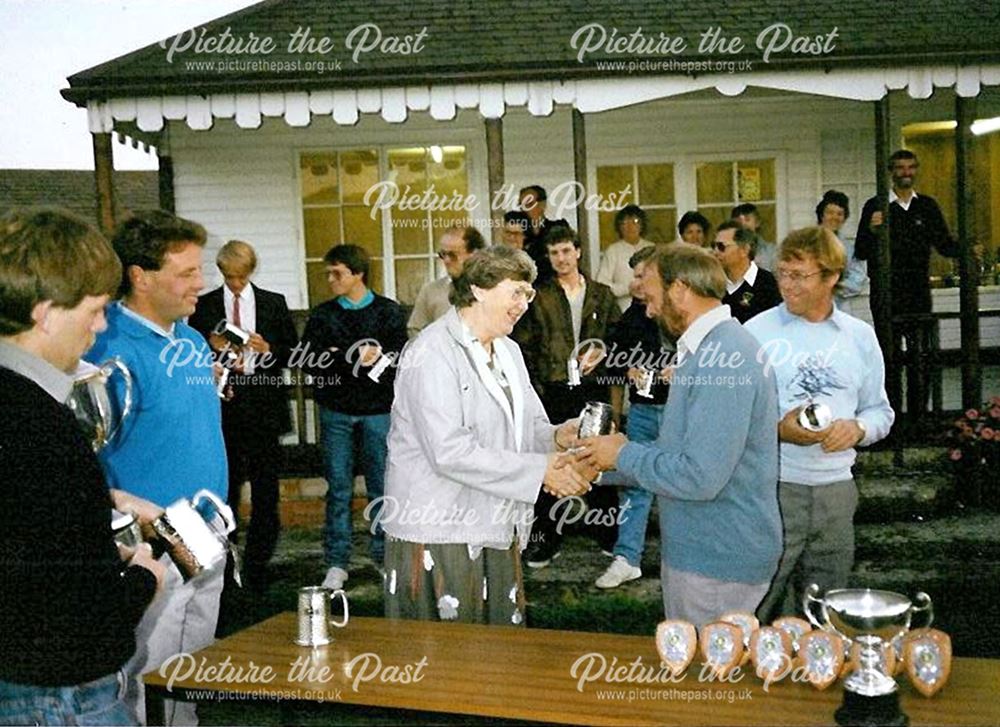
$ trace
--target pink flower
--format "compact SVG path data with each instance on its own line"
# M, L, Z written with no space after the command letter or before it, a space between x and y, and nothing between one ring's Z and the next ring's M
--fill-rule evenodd
M970 409L965 412L965 417L970 420L978 419L980 413L975 409Z
M996 419L1000 419L1000 406L995 406L990 409L989 413L992 418Z
M995 438L995 432L992 428L984 427L980 433L981 438L988 441Z
M954 449L949 452L949 456L952 461L958 461L962 459L962 454L961 450Z

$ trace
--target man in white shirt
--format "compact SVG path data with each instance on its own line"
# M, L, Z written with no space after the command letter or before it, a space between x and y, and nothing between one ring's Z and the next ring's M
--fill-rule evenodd
M252 516L247 530L245 554L245 574L251 587L266 586L266 566L275 550L280 530L279 495L280 436L291 429L289 401L282 373L297 342L295 327L283 295L260 288L249 282L257 267L257 254L249 243L232 239L220 249L216 260L225 284L201 297L188 323L205 336L214 351L233 350L231 343L215 331L223 321L250 335L246 345L235 349L242 358L231 371L222 408L222 425L229 466L229 504L238 516L243 482L249 480L251 488Z

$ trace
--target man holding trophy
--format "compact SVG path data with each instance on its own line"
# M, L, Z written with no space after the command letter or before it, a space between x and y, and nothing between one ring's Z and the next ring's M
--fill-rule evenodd
M855 447L875 443L887 435L895 417L884 388L885 372L882 354L872 326L836 309L833 294L847 264L844 249L832 232L819 226L793 231L781 244L776 272L784 303L749 320L745 328L759 340L764 361L777 378L782 419L779 424L780 456L779 497L783 519L784 549L779 569L758 614L762 621L797 611L806 587L815 582L822 592L845 587L853 564L854 550L853 518L859 496L850 470L856 458Z
M265 568L274 552L280 531L279 490L280 436L291 429L288 395L281 376L298 339L284 295L262 289L249 282L257 266L257 256L251 244L238 240L230 240L218 252L216 261L225 284L201 297L188 323L205 336L213 351L236 354L225 388L222 409L222 424L229 466L229 505L238 514L242 483L250 480L252 512L245 542L245 575L250 585L260 588L266 584Z
M661 580L666 618L688 621L699 628L727 611L754 610L766 593L781 552L781 527L776 492L778 464L776 435L777 405L774 377L760 364L758 343L732 317L721 301L726 292L726 279L721 265L710 252L693 246L675 245L652 256L642 279L648 315L677 339L677 364L671 379L671 388L654 442L635 442L618 433L580 440L581 460L601 471L618 469L602 478L601 484L636 484L658 495L662 539Z
M221 424L220 401L212 374L213 356L203 336L181 320L194 312L202 284L202 252L207 236L202 226L162 211L141 212L120 224L112 240L123 267L119 301L108 309L108 328L99 337L88 358L96 363L116 355L131 371L135 412L125 422L118 436L100 452L110 485L136 493L164 508L204 488L224 502L227 492L227 464ZM129 665L130 680L128 697L142 720L145 714L141 676L175 653L193 652L210 644L214 638L223 581L223 568L214 569L199 578L186 581L176 565L163 555L167 570L165 593L147 613L136 631L138 650ZM165 724L197 724L194 704L165 700Z
M90 441L84 435L67 405L79 359L105 327L104 308L119 284L121 266L107 240L87 222L57 209L13 213L0 222L0 451L0 673L0 724L78 724L84 716L96 724L135 724L136 716L121 699L122 669L135 651L134 629L163 581L164 567L153 559L148 546L116 550L109 521L112 504L123 508L127 498L146 515L157 508L117 491L109 491Z

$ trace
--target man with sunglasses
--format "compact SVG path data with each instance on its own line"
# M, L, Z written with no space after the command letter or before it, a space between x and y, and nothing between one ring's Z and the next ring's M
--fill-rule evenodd
M461 274L465 260L478 250L484 249L487 245L481 233L473 226L464 227L454 226L445 231L440 240L437 255L445 269L446 275L425 284L419 292L407 325L408 338L414 338L426 327L442 316L450 308L449 295L453 281Z
M844 248L828 228L812 227L792 232L780 246L776 273L784 303L752 319L745 328L759 340L765 366L773 369L777 382L781 419L778 426L780 453L779 501L781 507L784 544L782 558L769 591L757 612L764 623L781 614L794 614L806 587L816 582L823 591L846 587L854 559L853 518L859 495L851 472L856 456L855 448L875 443L887 435L895 417L884 388L885 370L881 351L872 326L835 308L834 291L847 263ZM813 402L829 407L833 419L817 430L805 427L799 422L803 407Z
M757 237L752 231L731 220L721 224L717 230L712 247L726 274L726 294L722 300L723 304L729 306L731 315L741 323L745 323L756 315L781 303L781 298L777 283L773 275L755 263Z

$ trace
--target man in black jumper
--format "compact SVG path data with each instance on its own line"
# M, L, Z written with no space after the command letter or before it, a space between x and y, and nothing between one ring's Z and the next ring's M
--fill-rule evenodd
M406 317L402 308L394 301L373 292L366 286L371 262L367 252L357 245L341 245L331 248L324 257L329 285L334 297L312 310L303 335L303 371L313 376L314 397L319 407L323 456L328 487L324 544L327 572L323 586L340 589L347 579L351 547L351 502L353 491L355 434L360 435L362 464L369 502L378 502L370 514L377 526L370 540L370 555L377 566L381 566L384 553L384 535L378 518L381 508L395 370L394 362L407 340Z
M723 304L729 306L731 315L742 324L759 313L774 307L782 302L777 282L772 273L758 266L754 260L758 238L756 234L735 221L725 221L718 227L712 247L716 257L722 265L726 275L726 294L722 300Z
M914 189L919 164L915 153L900 149L890 156L888 164L892 185L887 201L874 196L864 204L858 228L855 246L855 258L867 261L872 294L871 299L873 315L879 315L874 304L880 292L877 248L881 244L880 229L886 218L884 210L888 210L890 261L890 299L895 350L902 350L904 342L909 362L907 377L907 411L913 415L926 411L928 391L927 371L921 359L937 345L937 326L935 321L895 321L896 316L911 314L927 314L933 312L929 278L929 267L932 248L947 257L957 257L960 247L951 235L937 202L929 196L917 194ZM891 405L898 412L902 403L894 400Z
M132 509L145 522L162 512L151 503L108 488L100 465L67 403L79 359L105 327L104 308L120 281L121 266L110 244L87 222L56 209L13 213L0 223L0 416L0 724L78 724L84 715L93 724L137 724L137 717L122 701L122 668L136 649L134 629L164 579L164 567L152 558L148 545L120 553L111 534L111 508Z

